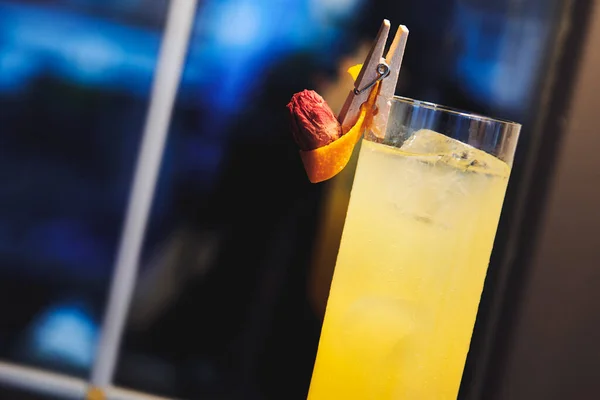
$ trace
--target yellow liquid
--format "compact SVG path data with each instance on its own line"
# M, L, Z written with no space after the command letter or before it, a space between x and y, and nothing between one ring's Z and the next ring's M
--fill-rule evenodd
M487 154L430 131L421 131L415 134L440 143L438 151L419 154L367 141L363 141L327 308L308 398L312 400L378 400L393 399L426 400L456 399L464 366L510 170L507 164ZM412 150L420 152L424 150L417 145Z

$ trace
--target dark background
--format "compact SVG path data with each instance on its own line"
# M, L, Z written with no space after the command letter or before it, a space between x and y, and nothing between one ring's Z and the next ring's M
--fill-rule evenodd
M348 188L336 181L314 186L307 180L290 135L285 105L293 93L306 88L319 90L335 109L349 89L343 66L360 62L383 17L408 26L410 34L397 94L518 121L524 125L460 396L488 399L507 363L503 355L524 293L533 249L562 138L567 134L566 121L593 2L490 0L365 1L357 0L200 0L170 129L142 259L141 271L119 360L115 384L142 391L185 398L246 399L300 399L306 396L319 335L322 302L310 281L314 268L315 239L329 222L321 214L331 196L347 196ZM142 130L168 2L143 0L80 0L22 1L0 1L0 358L87 378L94 353ZM329 233L334 244L340 228L333 223Z

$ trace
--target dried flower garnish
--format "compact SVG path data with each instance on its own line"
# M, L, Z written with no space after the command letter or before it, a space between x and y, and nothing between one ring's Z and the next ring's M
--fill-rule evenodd
M304 90L301 92L294 94L287 106L290 112L291 116L292 133L295 141L302 150L306 151L322 147L338 139L341 135L341 127L330 107L320 95L312 90Z
M377 82L368 99L361 107L357 122L346 133L342 133L341 127L337 119L323 98L314 91L307 90L294 94L288 106L292 119L292 131L294 139L300 148L300 155L309 179L313 183L321 182L332 178L344 169L351 157L356 144L361 137L365 127L372 123L372 113L379 85ZM348 71L355 80L362 66L358 65L353 67Z

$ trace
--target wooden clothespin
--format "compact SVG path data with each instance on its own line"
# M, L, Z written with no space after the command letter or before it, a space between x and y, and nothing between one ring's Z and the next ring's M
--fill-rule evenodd
M382 24L371 49L356 80L354 89L350 92L338 117L339 122L342 126L342 132L346 133L355 123L360 112L360 107L367 99L374 88L379 88L375 105L378 109L374 114L372 128L374 134L378 137L384 138L392 102L400 71L409 30L403 24L398 28L386 57L383 59L383 54L390 30L390 21L385 19ZM380 86L375 84L381 81Z

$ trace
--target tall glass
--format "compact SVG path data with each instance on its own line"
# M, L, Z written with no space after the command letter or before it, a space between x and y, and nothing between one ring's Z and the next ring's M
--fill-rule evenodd
M419 101L396 97L394 101L385 138L377 138L373 132L366 132L362 144L334 275L308 398L312 400L383 400L388 399L429 400L456 399L474 324L520 129L520 124L475 115Z

